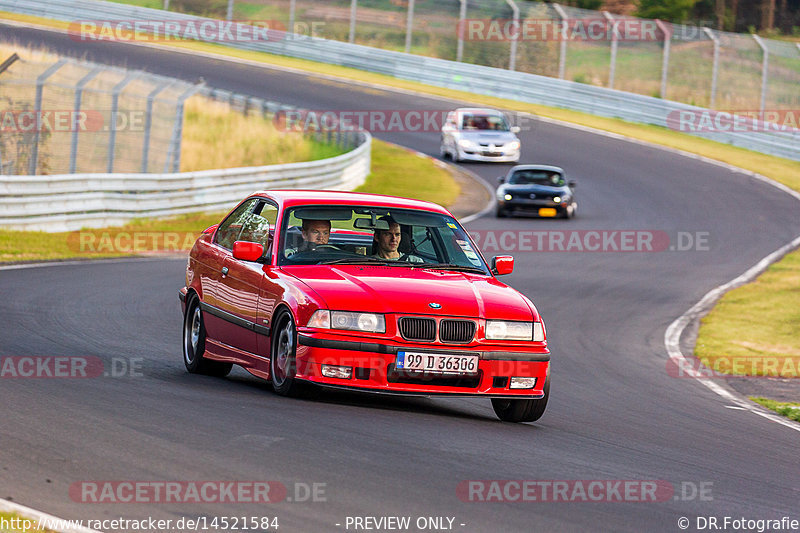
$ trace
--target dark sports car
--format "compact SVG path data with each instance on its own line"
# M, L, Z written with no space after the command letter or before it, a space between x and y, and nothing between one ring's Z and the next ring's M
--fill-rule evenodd
M563 168L547 165L517 165L510 169L507 175L498 178L500 184L496 192L496 216L500 218L517 212L546 217L573 218L577 212L577 203L574 190L576 185L574 181L567 181Z

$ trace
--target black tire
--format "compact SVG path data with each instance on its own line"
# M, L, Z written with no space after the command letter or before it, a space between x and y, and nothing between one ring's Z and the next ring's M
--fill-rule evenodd
M520 400L499 398L492 399L492 405L496 414L502 421L509 422L532 422L538 420L544 414L549 396L550 382L548 378L545 384L544 389L544 397L540 399L524 399Z
M499 218L504 218L508 216L508 212L504 209L499 206L496 206L495 213L496 217Z
M300 383L295 379L296 371L296 357L297 335L294 321L290 313L283 311L274 323L274 329L272 337L272 348L270 356L270 381L276 394L286 396L297 396L300 392Z
M205 349L206 333L198 298L194 295L187 303L183 327L183 359L188 372L193 373L223 377L229 375L233 364L210 360L204 357Z

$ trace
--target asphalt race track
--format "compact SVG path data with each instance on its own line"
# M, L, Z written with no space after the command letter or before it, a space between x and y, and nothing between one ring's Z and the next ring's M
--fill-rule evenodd
M579 215L575 220L495 219L491 214L467 225L481 240L510 231L504 245L482 246L487 257L510 251L516 258L515 273L503 280L532 298L545 318L552 353L552 395L546 415L536 424L499 423L486 399L395 399L329 392L314 400L287 399L273 394L265 383L237 370L225 380L186 374L181 357L181 320L177 291L182 286L185 259L138 259L0 271L0 356L92 356L126 376L89 379L2 379L0 388L3 421L0 436L0 496L64 518L276 516L283 532L345 531L347 517L409 516L454 518L452 530L465 532L592 531L679 531L679 518L688 517L692 532L708 517L758 519L799 518L798 432L727 404L703 385L669 371L663 337L666 327L710 290L740 274L800 233L797 200L766 184L727 169L659 150L537 121L531 131L522 132L523 161L562 165L578 183ZM54 33L0 26L0 38L27 44L42 43L62 53L193 80L202 76L209 85L314 109L446 110L457 103L148 48L110 43L91 46ZM91 504L69 494L70 486L81 481L269 480L284 483L291 501L268 504L129 503ZM462 501L456 488L467 480L662 480L674 488L660 502ZM655 252L534 252L514 247L522 230L634 230L664 232L678 249ZM375 136L438 156L438 133L386 132ZM492 185L508 165L465 165ZM323 492L309 502L304 488L316 483ZM701 246L688 246L688 236L701 239Z

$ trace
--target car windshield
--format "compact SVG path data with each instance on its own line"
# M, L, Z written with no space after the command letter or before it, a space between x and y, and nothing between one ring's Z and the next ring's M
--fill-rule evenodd
M423 268L480 273L490 275L490 271L465 231L453 217L433 212L372 206L325 206L290 207L284 215L279 241L279 261L281 265L341 264L378 264L409 268Z
M503 115L494 114L464 113L462 117L462 129L468 131L475 130L509 131L509 127Z
M521 185L524 184L531 184L555 187L561 187L567 184L561 173L552 171L536 170L526 169L528 170L519 170L514 172L508 181L509 184Z

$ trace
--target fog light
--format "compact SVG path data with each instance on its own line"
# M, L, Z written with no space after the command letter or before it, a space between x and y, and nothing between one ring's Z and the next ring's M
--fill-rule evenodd
M537 378L533 377L511 377L510 385L510 389L533 389L536 383Z
M507 201L509 201L513 199L513 196L510 194L505 194L504 199Z
M321 369L323 377L345 379L350 379L352 375L352 367L344 366L322 365Z

